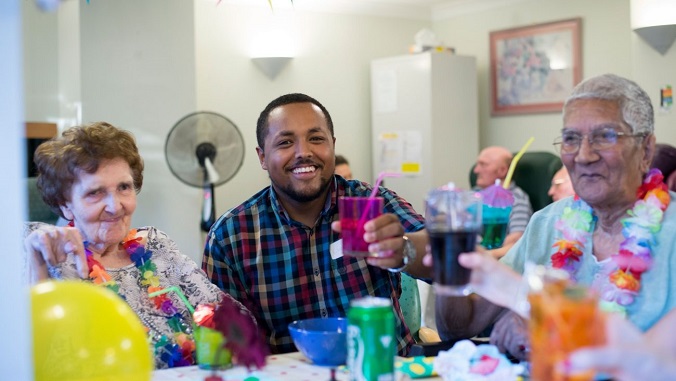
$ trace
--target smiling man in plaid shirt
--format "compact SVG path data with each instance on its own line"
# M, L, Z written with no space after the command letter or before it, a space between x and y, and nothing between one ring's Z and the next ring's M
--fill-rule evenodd
M370 184L334 176L335 156L335 142L332 120L327 110L316 100L304 94L288 94L275 99L261 112L257 125L258 155L262 168L268 172L271 184L219 218L209 233L203 259L203 268L214 283L247 306L255 315L270 344L273 353L296 351L286 325L295 320L317 317L346 316L350 300L370 295L391 298L395 309L399 355L405 355L413 342L410 331L404 322L398 299L401 293L400 274L402 270L416 277L430 278L430 270L421 264L427 239L422 216L415 212L410 204L386 188L380 187L378 195L384 198L384 214L365 225L365 239L371 243L369 251L388 257L361 259L343 255L331 245L340 240L337 201L340 196L368 196L373 188Z

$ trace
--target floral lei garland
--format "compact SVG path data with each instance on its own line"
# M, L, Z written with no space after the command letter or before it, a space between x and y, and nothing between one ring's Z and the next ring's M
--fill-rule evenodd
M155 354L170 367L193 365L193 355L195 344L188 329L183 323L181 314L165 293L151 298L157 309L168 315L167 322L174 334L174 343L164 335L158 337L154 345ZM147 287L147 292L152 293L163 289L160 285L156 266L151 259L153 253L145 248L143 237L137 235L137 229L132 229L124 240L122 244L142 276L141 285ZM92 252L87 249L87 242L85 242L86 257L90 272L89 276L93 283L108 288L119 295L119 286L105 269L93 256Z
M656 235L660 231L664 213L670 202L668 189L659 170L653 168L646 176L642 184L637 191L637 200L632 209L627 211L627 217L622 219L624 241L620 245L619 252L610 258L617 267L610 274L605 285L600 289L602 307L607 310L626 313L626 309L634 300L640 289L641 275L652 266L651 250L656 243ZM562 235L553 246L557 250L551 257L553 267L564 269L574 278L579 267L583 249L590 235L595 217L591 214L593 209L576 195L571 207L566 207L560 219L555 226Z

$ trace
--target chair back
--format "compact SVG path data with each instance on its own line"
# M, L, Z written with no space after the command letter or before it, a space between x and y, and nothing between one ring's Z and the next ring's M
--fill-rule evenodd
M547 194L555 173L561 168L562 164L559 157L549 152L540 151L538 152L527 152L523 154L516 166L512 179L529 197L534 212L539 210L551 203L552 201L551 197ZM470 170L470 183L473 188L476 184L476 176L473 171L474 165Z
M404 316L404 320L414 338L418 341L418 332L421 326L422 307L421 306L420 296L416 279L402 272L401 277L401 282L402 292L399 300L401 309Z
M36 184L36 177L28 177L26 181L28 208L28 221L35 222L43 222L54 225L58 222L59 216L51 210L51 208L44 202Z

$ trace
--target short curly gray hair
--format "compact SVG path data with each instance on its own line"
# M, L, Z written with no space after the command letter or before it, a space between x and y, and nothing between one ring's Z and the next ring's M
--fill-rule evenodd
M631 127L633 134L642 134L646 135L654 133L654 110L649 95L636 83L628 79L612 74L604 74L587 79L576 86L573 90L570 96L566 99L563 109L563 115L565 116L567 109L572 102L582 99L600 99L612 101L617 103L622 111L622 115L625 122Z

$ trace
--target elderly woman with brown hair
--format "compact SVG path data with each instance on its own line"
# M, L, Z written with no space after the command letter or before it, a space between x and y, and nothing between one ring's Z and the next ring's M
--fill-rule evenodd
M37 223L27 223L25 245L29 260L28 270L31 283L46 279L82 279L106 287L120 295L130 306L148 329L155 353L156 367L160 368L192 364L195 346L192 337L192 317L179 297L171 292L152 297L148 294L175 285L185 294L192 305L220 302L226 295L209 281L193 260L179 252L178 247L165 233L153 227L131 228L131 220L137 204L137 196L143 184L143 163L132 134L106 123L100 122L66 130L62 135L40 145L36 151L34 160L39 171L37 184L44 200L55 212L70 222L68 227L58 227Z
M654 115L650 97L635 82L608 74L591 78L577 85L564 105L562 136L555 141L562 160L570 175L577 198L570 197L554 203L533 215L523 236L501 261L521 274L527 261L565 270L573 279L598 291L605 309L622 313L642 331L648 330L669 311L676 308L676 230L676 206L672 202L676 194L668 192L658 170L648 170L655 150ZM437 298L437 325L441 337L447 340L471 337L495 322L490 341L519 358L527 357L529 345L525 322L522 318L476 295L464 298ZM502 305L509 305L518 295L503 295ZM474 279L479 283L488 280Z

